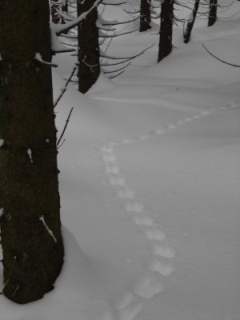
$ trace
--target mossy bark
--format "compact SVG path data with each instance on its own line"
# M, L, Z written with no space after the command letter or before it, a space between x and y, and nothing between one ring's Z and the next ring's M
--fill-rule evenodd
M140 7L140 32L146 31L147 30L151 28L151 0L141 0Z
M100 72L100 59L99 38L98 29L96 24L97 22L98 12L96 7L91 10L91 12L80 23L78 27L78 77L78 81L79 91L82 93L86 93L98 79ZM77 0L78 16L89 10L94 4L95 0L84 1L86 0Z
M173 22L174 16L173 12L174 8L174 0L166 0L162 3L161 8L161 13L160 34L159 48L158 57L158 62L159 62L168 55L169 55L172 50L172 42Z
M35 58L41 56L43 60L51 61L48 0L17 0L13 1L1 0L0 7L0 50L2 59L0 63L0 139L4 140L0 150L0 208L3 208L3 214L1 218L1 231L3 255L4 281L3 294L14 302L22 304L34 301L41 298L47 292L52 289L55 281L61 270L64 252L61 233L60 210L60 202L58 188L58 177L56 139L56 131L54 120L51 71L49 66Z

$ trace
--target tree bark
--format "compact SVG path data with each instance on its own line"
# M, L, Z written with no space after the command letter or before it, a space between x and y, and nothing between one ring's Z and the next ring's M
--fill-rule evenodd
M98 15L98 12L96 6L87 16L86 18L81 21L78 27L78 47L79 45L78 54L78 62L79 66L78 71L78 83L80 93L85 93L89 90L99 77L100 71L100 55L99 42L98 29L96 24ZM84 1L86 0L78 0L77 2L78 16L90 9L94 4L95 0Z
M1 233L3 254L4 284L3 292L6 297L17 303L23 304L42 298L45 293L52 289L55 281L61 270L64 252L61 233L60 210L60 202L58 188L58 178L56 140L56 131L54 120L51 71L49 66L40 62L41 58L47 61L51 60L50 36L49 27L49 5L48 0L32 0L16 1L1 0L0 19L0 51L1 55L0 68L0 178L0 207L3 213L1 217Z
M68 0L65 0L64 5L63 3L62 9L64 13L68 13Z
M193 9L191 16L191 17L187 22L186 28L184 30L184 43L188 43L190 41L191 35L192 30L195 22L199 6L200 2L200 0L195 0L195 1Z
M172 49L172 38L173 26L173 22L174 14L173 16L174 4L174 0L164 0L164 1L161 6L161 13L160 34L159 48L158 57L158 62L159 62L164 58L171 53Z
M213 25L214 25L217 20L217 11L218 1L216 0L208 0L210 1L209 4L209 10L208 25L209 27Z
M140 11L140 32L142 32L147 30L151 28L151 0L141 0Z
M61 4L59 0L51 0L51 14L52 22L55 24L60 24L64 23L64 20L60 13L63 9L64 5Z

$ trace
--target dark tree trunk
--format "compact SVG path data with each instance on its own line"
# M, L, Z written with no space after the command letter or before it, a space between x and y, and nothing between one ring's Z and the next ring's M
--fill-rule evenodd
M192 30L195 22L199 6L200 2L200 0L195 0L194 7L191 15L191 19L188 20L184 30L184 43L188 43L190 41L191 35Z
M78 27L78 47L79 45L78 54L78 61L79 67L78 72L78 76L79 92L85 93L89 90L99 77L100 71L100 55L98 33L98 29L96 24L98 15L97 9L95 6L91 11L86 18L81 21ZM86 1L84 0L78 0L77 4L78 6L78 15L83 13L90 9L93 5L95 1L93 0Z
M173 26L173 22L174 14L173 16L174 4L174 0L164 0L164 1L161 6L161 13L160 34L159 49L158 58L158 62L159 62L164 58L171 53L172 49L172 38Z
M47 292L52 289L55 281L61 270L63 259L63 243L61 235L60 208L60 202L58 188L58 178L56 140L56 132L54 120L51 71L49 66L40 62L41 58L47 61L51 60L50 36L49 27L49 5L48 0L31 0L17 1L1 0L0 21L0 50L2 58L0 62L0 176L0 207L3 213L1 217L1 232L3 255L4 281L3 294L14 302L23 304L39 299Z
M210 1L209 4L209 11L208 26L210 26L214 25L217 20L217 11L218 1L216 0L208 0Z
M141 0L140 13L140 32L146 31L147 30L151 28L151 0Z

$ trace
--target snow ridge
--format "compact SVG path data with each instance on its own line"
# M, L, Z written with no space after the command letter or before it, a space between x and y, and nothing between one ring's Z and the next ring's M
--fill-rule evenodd
M136 193L127 184L126 179L121 173L121 169L118 164L114 148L126 145L138 143L142 141L146 141L154 137L165 135L176 130L180 127L190 123L195 120L200 120L218 111L224 111L239 108L239 101L234 101L225 106L202 111L192 116L180 119L174 123L167 124L165 128L151 130L145 134L132 138L126 138L117 142L110 142L104 145L101 149L101 153L106 175L109 183L115 191L118 198L120 198L123 202L126 214L131 218L136 225L142 232L148 242L150 242L152 250L152 256L145 276L135 286L131 292L127 292L115 305L116 312L118 320L134 320L140 313L143 307L143 303L164 291L163 279L172 275L174 268L171 261L176 255L175 249L169 246L166 235L158 223L153 218L149 216L142 202L137 199Z

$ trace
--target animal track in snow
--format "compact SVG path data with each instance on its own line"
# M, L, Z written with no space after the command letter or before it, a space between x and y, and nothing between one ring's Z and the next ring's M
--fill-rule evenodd
M107 165L105 169L107 174L118 175L119 175L120 171L120 168L119 167L115 165L111 166Z
M114 318L112 314L110 313L112 312L107 312L103 315L105 316L101 319L104 320L114 320Z
M154 132L158 135L161 135L165 133L165 130L161 129L159 129Z
M143 135L139 137L139 141L145 141L150 137L147 135Z
M166 277L170 275L174 272L174 268L171 265L163 263L161 261L155 260L157 261L154 261L150 267L150 269L151 271L160 273L162 276Z
M105 146L101 148L101 151L104 153L108 153L106 154L113 153L113 148L108 146Z
M167 127L168 130L175 129L176 129L176 125L174 124L169 124Z
M164 288L161 281L157 278L152 275L148 275L150 276L147 276L138 283L135 288L134 291L135 294L143 298L149 299L158 294L164 291Z
M125 180L123 179L125 178L120 177L110 176L109 179L110 184L114 186L125 186L126 184Z
M137 141L134 139L124 139L121 143L121 145L125 145L134 143L135 142Z
M122 320L134 320L142 310L142 303L140 302L136 302L132 304L131 304L125 308L121 310L120 309L119 315L119 319Z
M176 124L179 126L183 125L184 123L185 122L181 119L179 120L178 120Z
M158 229L153 228L145 231L146 237L150 240L161 241L165 239L166 237L166 236L162 231Z
M155 225L155 222L151 218L143 216L144 217L137 217L134 219L136 224L140 226L146 226L150 227Z
M105 154L103 155L103 159L105 163L107 162L111 162L112 163L116 162L116 158L113 154L109 153L111 154Z
M119 198L123 199L127 199L131 200L135 198L135 194L134 191L131 190L127 188L123 189L120 189L117 194Z
M171 248L167 246L163 246L157 245L153 248L153 253L154 255L159 256L166 258L173 258L175 257L175 253L174 249Z
M147 240L151 242L152 248L152 258L150 261L146 276L141 279L134 288L132 292L128 292L119 302L115 304L115 309L118 316L118 320L133 320L138 316L142 309L142 299L149 299L163 292L164 288L161 277L165 278L169 276L174 272L174 267L166 260L174 258L176 254L174 249L167 245L166 236L159 228L159 226L145 211L144 205L137 200L134 190L128 187L124 178L120 173L120 167L116 164L117 160L114 151L115 147L127 145L146 141L155 136L164 135L182 126L195 120L200 119L213 113L215 109L213 110L205 110L192 116L177 120L175 123L169 123L166 127L153 130L149 130L146 134L131 138L126 138L121 141L115 142L110 142L101 149L103 160L105 164L105 169L110 185L114 186L116 190L118 198L123 200L126 213L133 215L133 220L136 225L144 234ZM227 110L239 107L235 102L230 105L218 108L218 110ZM109 320L112 319L110 315Z
M210 112L212 111L204 110L206 111L202 111L201 114L202 116L206 116L212 113Z
M133 293L129 292L125 294L121 300L117 303L116 308L117 310L121 310L126 308L130 305L136 301L136 298Z
M141 203L137 202L129 202L131 203L127 203L126 206L126 211L129 212L138 213L142 213L144 209L144 207Z
M188 117L183 120L185 122L191 122L192 120L192 118Z
M199 119L201 117L199 116L201 115L197 114L193 116L192 119L195 120Z

